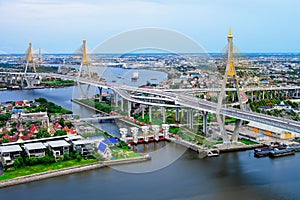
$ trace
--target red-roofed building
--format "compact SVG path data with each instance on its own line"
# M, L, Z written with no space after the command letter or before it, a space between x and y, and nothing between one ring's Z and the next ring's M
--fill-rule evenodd
M71 127L69 130L71 134L77 134L77 132L75 128Z
M65 130L68 134L70 132L70 128L69 130L68 126L66 126L62 129Z
M11 142L15 142L20 138L17 136L12 136L14 137L10 137L9 140Z
M18 106L23 106L23 104L24 106L23 101L19 101L15 103L17 107Z
M61 130L62 128L62 127L57 121L54 125L54 129L57 130Z
M6 135L3 136L4 139L9 139L10 137L10 136L6 134Z
M30 133L33 134L38 133L39 129L39 127L34 125L31 125L30 129Z

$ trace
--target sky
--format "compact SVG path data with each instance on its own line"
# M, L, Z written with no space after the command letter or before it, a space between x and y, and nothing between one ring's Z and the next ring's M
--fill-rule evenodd
M294 0L183 0L56 0L0 0L0 52L15 53L24 53L28 46L29 41L32 41L34 49L40 48L46 53L74 53L82 43L82 39L86 36L88 47L92 49L116 35L135 29L151 27L173 30L191 38L208 52L221 52L227 41L228 29L232 27L235 45L242 53L253 52L300 52L300 27L299 23L300 15L300 0Z

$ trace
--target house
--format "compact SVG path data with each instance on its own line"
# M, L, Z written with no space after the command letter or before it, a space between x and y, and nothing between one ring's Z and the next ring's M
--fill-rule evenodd
M13 108L12 103L8 102L4 104L4 108L7 110L11 110Z
M98 147L98 153L105 159L111 159L112 155L111 154L110 147L109 149L108 145L102 142L101 141Z
M23 107L24 106L23 101L19 101L15 103L16 106Z
M292 109L290 105L288 104L284 104L284 103L282 100L280 104L275 104L274 109L281 110L288 110Z
M68 135L67 139L66 137L65 140L71 144L72 144L72 141L82 140L84 138L82 136L78 135Z
M83 156L87 156L92 155L93 151L94 151L93 142L89 140L77 140L75 141L71 141L74 152L75 151L79 153Z
M20 155L22 151L21 147L18 145L11 145L7 146L0 146L0 156L2 165L8 164L6 165L11 165L13 164L15 159L20 156Z
M39 126L34 125L32 124L30 128L30 134L33 134L31 135L38 133L39 129Z
M30 107L31 106L31 102L27 100L23 100L23 103L24 107Z
M23 109L12 109L12 113L15 114L19 114L23 112Z
M30 143L24 144L24 147L25 151L29 157L44 157L45 155L46 146L42 143L40 142L36 142L38 143Z
M57 132L57 130L61 130L62 128L62 127L57 121L54 125L54 128Z
M272 109L268 106L260 106L260 109L266 111L272 111Z
M69 148L71 145L67 142L64 140L57 140L55 141L50 141L46 143L49 149L53 152L53 156L55 157L55 160L57 160L57 158L61 157L65 154L69 154Z

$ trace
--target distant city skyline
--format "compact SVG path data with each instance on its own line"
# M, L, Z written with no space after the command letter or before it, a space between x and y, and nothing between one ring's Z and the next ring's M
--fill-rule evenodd
M242 1L234 0L189 0L185 1L173 0L113 0L109 1L99 0L14 0L10 1L0 0L0 20L1 24L0 53L24 53L28 46L29 41L33 42L34 49L40 48L47 53L73 53L82 44L82 39L86 36L88 47L92 49L109 38L123 32L146 27L153 27L177 31L191 38L208 52L221 52L227 41L226 37L230 26L233 30L234 43L242 53L255 52L300 52L300 41L298 21L300 14L298 10L300 2L296 0L288 0L284 1L276 0L246 0Z

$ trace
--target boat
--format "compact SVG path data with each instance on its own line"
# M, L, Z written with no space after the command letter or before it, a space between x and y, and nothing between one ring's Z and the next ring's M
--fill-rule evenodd
M210 157L215 157L219 156L220 152L219 149L211 149L207 150L207 156Z
M300 144L293 144L286 147L289 149L291 149L295 152L300 152Z
M270 152L274 150L274 148L270 146L268 147L258 148L254 149L254 156L257 157L265 157L269 156Z
M139 77L139 75L138 71L134 71L133 74L132 78L130 79L133 81L137 81Z
M286 156L290 155L294 155L295 153L295 151L294 150L289 148L283 149L274 148L274 150L269 153L269 157L273 158L278 157Z

